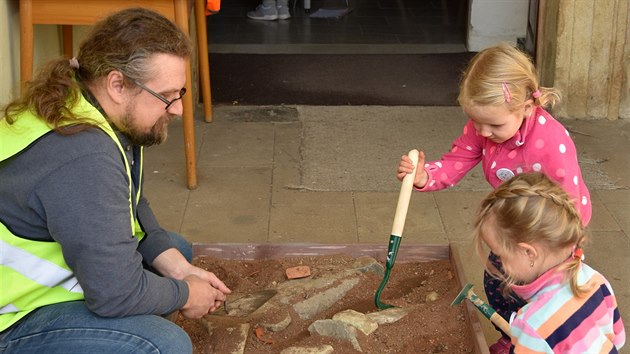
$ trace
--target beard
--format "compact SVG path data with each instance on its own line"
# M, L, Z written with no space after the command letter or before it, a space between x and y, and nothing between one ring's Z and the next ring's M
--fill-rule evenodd
M123 118L122 117L120 130L129 140L133 145L144 146L146 147L163 143L167 139L168 133L168 126L172 120L178 117L167 112L158 119L148 132L141 130L136 123L129 109Z

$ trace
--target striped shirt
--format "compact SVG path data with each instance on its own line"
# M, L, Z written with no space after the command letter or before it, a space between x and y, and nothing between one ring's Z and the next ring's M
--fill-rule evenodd
M582 262L578 277L578 283L590 285L589 291L582 297L574 296L564 272L552 269L541 276L530 284L513 287L514 293L527 300L528 304L521 308L518 313L514 314L510 322L512 341L515 353L616 353L625 343L625 333L623 324L612 288L604 276Z

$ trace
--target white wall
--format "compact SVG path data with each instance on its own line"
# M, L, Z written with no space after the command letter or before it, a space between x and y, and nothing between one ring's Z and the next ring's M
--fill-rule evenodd
M471 0L469 18L469 23L467 45L469 51L479 51L485 48L492 46L501 41L505 41L510 43L515 44L518 37L526 37L529 4L529 0Z

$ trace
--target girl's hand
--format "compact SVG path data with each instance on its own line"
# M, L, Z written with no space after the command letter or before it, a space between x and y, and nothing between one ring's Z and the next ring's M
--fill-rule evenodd
M428 180L428 175L424 168L425 162L425 155L423 151L419 151L418 164L419 168L416 172L413 185L418 188L423 188L426 184ZM399 181L402 181L406 175L413 172L414 166L411 160L408 155L403 155L399 163L396 176Z

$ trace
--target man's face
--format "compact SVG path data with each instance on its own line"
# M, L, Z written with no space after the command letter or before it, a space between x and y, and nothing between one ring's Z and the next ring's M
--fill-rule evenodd
M167 126L174 118L183 115L183 105L181 99L174 102L165 110L166 104L146 90L142 89L139 93L134 93L130 95L127 107L118 127L134 145L149 146L162 143L167 137ZM180 97L180 91L185 83L186 61L182 58L167 54L156 54L149 62L154 73L153 77L141 84L170 101Z

